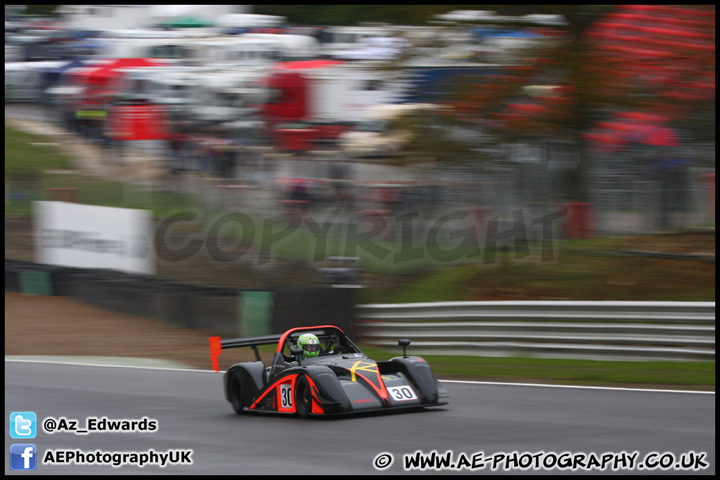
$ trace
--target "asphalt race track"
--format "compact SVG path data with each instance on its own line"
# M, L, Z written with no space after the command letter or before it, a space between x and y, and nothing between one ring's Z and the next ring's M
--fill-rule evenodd
M629 462L627 455L637 452L636 463L698 458L708 466L702 470L620 470L616 473L715 473L715 394L492 384L444 383L451 394L448 406L405 414L328 419L301 420L293 416L235 415L222 395L221 374L205 371L89 366L5 361L5 405L6 433L10 427L10 412L36 412L38 433L35 439L16 440L5 434L5 473L24 475L41 474L275 474L288 475L387 474L418 473L404 468L404 455L416 453L449 453L453 464L486 461L484 468L455 470L428 470L438 474L456 473L549 473L545 469L534 470L532 462L555 464L570 457L584 461L609 453ZM172 449L188 452L193 464L164 466L50 465L42 462L50 452L57 457L60 450L82 451L110 462L112 452L166 453ZM80 430L89 426L88 417L112 420L156 420L156 431L131 432L46 433L41 426L50 416L59 422L64 418L68 428L75 419ZM10 471L9 452L13 443L34 443L39 458L35 472ZM571 470L567 467L557 473L601 473L597 470ZM388 468L378 471L373 464L387 465L390 456L394 457ZM493 471L491 460L501 462Z

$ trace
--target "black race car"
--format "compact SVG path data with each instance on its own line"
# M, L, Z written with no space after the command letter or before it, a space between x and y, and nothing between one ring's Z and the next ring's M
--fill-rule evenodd
M223 340L219 337L210 337L210 349L215 371L219 371L218 358L223 349L252 346L258 360L233 364L224 374L225 395L236 413L255 412L267 412L297 414L302 417L437 406L446 404L447 391L438 381L429 364L419 356L405 356L405 347L411 342L399 339L399 345L403 346L403 356L377 362L366 355L337 326L323 326L294 328L282 334L245 338ZM272 364L267 367L261 360L256 346L277 344ZM306 338L305 333L315 335L313 342L320 344L310 353L297 345Z

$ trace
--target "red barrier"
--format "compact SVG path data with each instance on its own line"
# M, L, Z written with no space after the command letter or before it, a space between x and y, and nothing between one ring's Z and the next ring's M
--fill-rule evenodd
M571 202L562 204L567 210L567 216L565 224L565 233L566 239L586 239L593 238L595 233L593 224L591 203L577 202Z
M114 108L109 118L111 128L115 137L121 140L155 140L167 138L167 133L164 113L161 107L156 105L119 105Z
M707 193L710 206L710 210L713 220L715 216L715 173L706 173L702 175Z

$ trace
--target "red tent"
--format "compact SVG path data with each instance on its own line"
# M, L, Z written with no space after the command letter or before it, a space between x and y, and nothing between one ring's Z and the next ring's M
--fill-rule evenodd
M106 86L109 84L109 80L117 74L117 70L124 68L160 66L164 64L157 61L143 58L119 58L89 73L87 77L88 84L89 83Z
M149 140L164 139L167 135L166 120L163 109L157 105L144 104L140 105L112 105L109 116L109 126L114 138L122 140ZM141 58L122 58L116 60L101 70L90 73L92 78L106 93L110 94L113 87L112 80L118 76L123 74L122 69L126 68L163 66L165 64L156 60Z
M345 62L333 60L304 60L302 61L282 62L278 62L274 67L275 69L284 70L313 69L322 68L339 65L343 64Z

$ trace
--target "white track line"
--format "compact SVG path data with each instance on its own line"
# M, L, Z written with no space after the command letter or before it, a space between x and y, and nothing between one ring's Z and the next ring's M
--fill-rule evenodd
M545 384L524 383L502 382L479 381L459 380L439 380L444 383L458 383L467 384L490 385L514 386L533 387L561 388L580 389L613 390L648 392L671 393L686 393L715 394L715 391L704 391L661 389L618 387L589 386L575 385Z
M475 385L521 386L526 387L557 388L582 389L609 390L666 393L679 393L710 394L714 395L715 391L703 391L660 389L652 389L617 387L587 386L579 385L566 385L523 383L482 381L458 380L447 380L439 379L440 382L447 383L455 383ZM87 361L79 361L52 359L25 359L18 357L10 357L6 356L4 361L9 362L38 363L65 365L73 365L93 367L130 368L154 370L173 371L224 373L224 371L215 372L212 370L208 370L184 368L160 367L138 365L91 363ZM122 357L112 357L117 359L122 360Z

